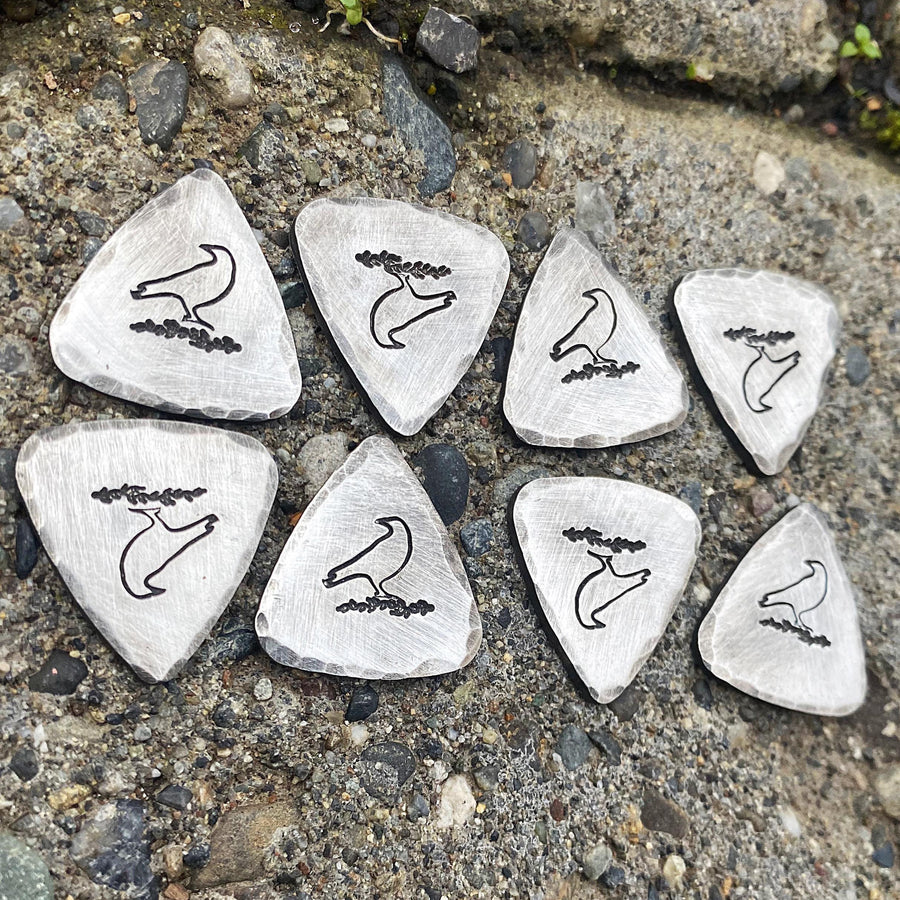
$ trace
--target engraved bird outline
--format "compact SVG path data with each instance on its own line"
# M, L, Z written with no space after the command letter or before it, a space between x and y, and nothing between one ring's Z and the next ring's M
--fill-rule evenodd
M606 628L606 623L597 618L600 613L622 597L646 584L652 574L650 569L645 568L629 573L617 573L612 564L613 556L588 550L587 554L600 562L600 567L591 572L580 582L575 595L576 618L585 629Z
M210 257L189 267L159 278L142 281L130 291L132 299L139 300L173 298L179 301L183 310L182 321L214 330L214 326L199 315L198 311L219 302L229 295L234 286L236 277L236 264L232 252L223 245L204 243L198 246Z
M773 407L766 402L766 398L779 382L798 365L801 357L800 351L796 350L780 358L774 358L769 355L765 345L750 343L745 345L756 351L757 355L747 366L742 381L743 396L748 407L755 413L765 413Z
M553 344L550 354L552 360L557 363L566 356L578 350L586 350L591 356L591 362L595 364L599 362L616 363L615 358L600 356L600 350L607 344L614 334L618 323L618 317L614 302L608 292L599 287L584 291L581 297L590 301L590 305L571 329Z
M147 518L147 524L128 541L120 556L119 569L121 582L126 591L136 599L147 599L165 593L167 589L152 583L153 579L162 573L169 564L193 545L207 537L213 532L220 517L214 514L208 514L195 521L183 526L171 526L161 517L161 507L137 508L129 507L129 511Z
M785 587L766 593L758 603L760 607L786 606L790 609L794 626L812 634L812 629L804 622L802 617L821 606L827 596L829 581L827 569L820 560L805 560L804 564L809 568L809 572Z
M371 584L374 599L402 599L385 588L386 583L402 572L408 564L413 552L412 534L406 522L398 516L386 516L375 519L375 524L383 528L384 532L356 554L328 571L322 583L329 589L355 579L365 579Z

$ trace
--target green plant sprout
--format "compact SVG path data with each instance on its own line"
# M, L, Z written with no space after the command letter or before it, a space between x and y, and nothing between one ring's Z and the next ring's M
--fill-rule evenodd
M329 27L332 16L339 14L344 15L347 24L353 26L364 23L371 32L380 40L384 42L396 44L402 54L402 43L399 39L386 36L376 29L365 15L365 8L370 0L325 0L328 8L325 19L325 23L319 31L323 32Z
M844 41L840 48L839 54L841 58L861 57L871 60L878 60L882 58L882 54L878 42L872 39L870 29L861 22L855 26L853 38Z

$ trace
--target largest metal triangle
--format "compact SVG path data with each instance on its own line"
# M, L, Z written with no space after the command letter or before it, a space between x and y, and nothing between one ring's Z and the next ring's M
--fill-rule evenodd
M429 498L393 443L385 437L371 437L363 442L318 493L292 532L262 597L255 625L263 647L276 662L304 669L361 678L392 679L434 675L461 668L473 658L482 636L480 617L459 556Z
M812 504L804 504L791 511L757 541L738 566L702 623L698 635L699 651L712 673L752 696L801 712L836 716L850 714L864 702L866 687L864 651L852 586L842 564L833 538L821 514Z
M242 420L275 418L289 411L300 395L301 379L295 346L279 292L258 243L226 184L213 171L202 169L185 176L134 214L99 251L62 303L50 327L50 346L56 364L69 376L105 393L170 412L201 417Z
M250 437L191 423L129 420L69 425L42 430L27 440L19 453L16 472L19 487L44 547L75 598L100 631L143 680L165 681L177 674L209 632L236 591L256 551L276 491L277 469L265 447Z
M500 301L509 273L509 259L500 240L484 228L440 211L392 200L357 198L345 200L321 199L307 205L296 218L293 243L310 290L341 354L388 427L402 435L414 435L441 406L470 365L481 345Z

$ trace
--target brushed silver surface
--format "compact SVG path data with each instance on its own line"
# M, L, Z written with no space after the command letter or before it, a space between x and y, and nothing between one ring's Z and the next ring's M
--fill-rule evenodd
M255 553L275 495L278 478L276 464L262 444L250 437L192 423L122 420L68 425L39 431L24 443L18 458L15 476L40 539L71 593L102 634L143 680L164 682L177 674L208 634L237 589Z
M469 367L482 342L502 296L509 274L509 259L500 240L484 228L440 211L391 200L359 198L344 200L319 199L301 209L294 226L295 248L313 297L337 347L386 424L400 435L413 435L438 410Z
M827 291L816 285L790 276L759 270L719 269L695 271L684 278L675 291L675 306L697 366L724 419L764 474L772 475L784 468L803 438L823 395L827 369L836 350L840 326L837 311Z
M240 420L274 418L289 412L300 394L301 379L295 346L280 294L257 241L225 182L211 170L201 169L183 177L133 215L98 252L62 303L50 327L50 346L56 364L67 375L105 393L170 412L200 417Z
M697 639L704 663L717 676L750 695L793 710L836 717L850 714L862 705L867 690L864 651L853 590L824 517L812 504L802 504L787 514L755 543L723 588L701 625Z
M455 547L422 486L390 439L372 436L362 443L321 489L296 525L277 563L262 598L255 627L265 651L279 663L303 669L359 678L392 679L433 675L456 670L471 661L481 641L482 626L474 598Z
M513 504L513 524L522 555L546 619L577 673L595 700L604 704L614 699L627 687L659 641L685 589L694 565L701 536L700 522L686 503L653 489L623 481L591 477L557 477L535 480L521 489Z
M674 429L684 420L688 407L688 392L680 371L624 283L582 232L564 227L557 232L533 279L520 314L510 360L503 405L505 416L523 441L540 446L599 448L650 438Z

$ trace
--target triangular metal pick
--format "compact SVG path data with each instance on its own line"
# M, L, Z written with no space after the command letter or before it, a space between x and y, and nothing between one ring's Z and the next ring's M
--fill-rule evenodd
M481 345L500 301L509 273L509 260L501 241L486 229L443 212L390 200L358 198L345 200L320 199L308 205L299 214L294 225L295 251L314 299L339 351L386 424L401 435L414 435L441 406L470 365Z
M262 444L247 436L190 423L129 420L70 425L42 430L26 441L18 457L16 478L35 526L48 553L75 598L107 640L144 681L165 681L177 674L210 631L238 587L256 551L277 488L277 468Z
M698 637L699 649L704 662L715 675L748 694L787 708L814 714L837 716L851 713L864 703L866 688L864 651L852 586L840 560L835 543L820 512L812 504L803 504L790 512L756 542L729 579L701 625Z
M558 231L535 275L521 310L510 360L503 407L505 415L521 439L534 445L591 448L607 447L657 436L679 426L688 410L688 394L684 380L660 338L609 263L580 231L564 228Z
M361 678L392 679L433 675L460 669L472 659L482 638L480 617L459 556L429 498L393 443L384 437L371 437L362 443L316 495L291 534L264 593L256 620L256 629L264 649L276 662L308 670Z
M182 178L132 216L99 251L61 305L50 327L50 345L55 362L65 374L105 393L169 412L205 417L240 420L275 418L289 411L300 395L301 379L295 346L280 294L257 241L227 186L214 172L202 168Z
M700 522L686 503L655 490L624 481L590 477L556 477L533 481L521 489L513 504L513 523L521 553L548 623L578 675L597 702L610 702L627 687L660 639L684 591L694 565L701 534Z
M783 469L803 438L822 396L826 371L834 355L840 326L837 311L828 294L817 285L778 273L734 269L700 270L685 277L675 291L675 307L696 364L724 419L764 474L772 475Z

